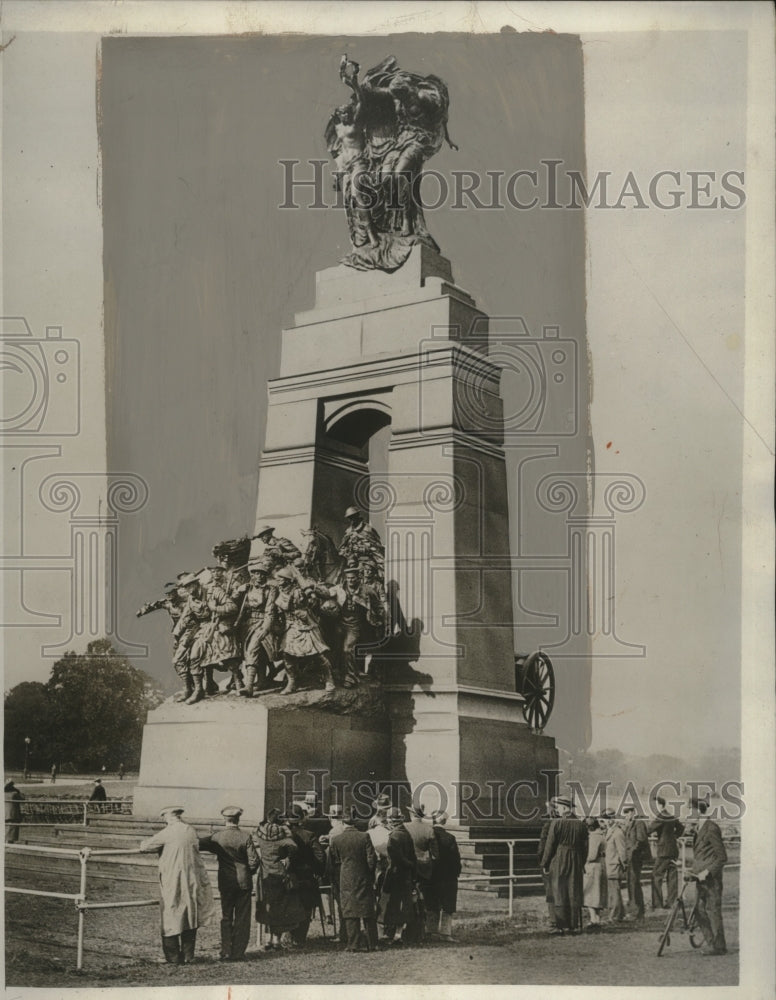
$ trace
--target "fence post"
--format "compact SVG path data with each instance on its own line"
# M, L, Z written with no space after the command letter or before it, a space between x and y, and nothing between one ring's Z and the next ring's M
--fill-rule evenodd
M85 909L83 905L86 900L87 866L88 859L91 852L89 847L85 847L79 852L80 866L81 864L79 898L76 904L78 911L77 963L75 971L82 972L83 964L84 928Z
M508 840L509 862L509 880L508 903L508 914L510 918L513 916L513 893L514 871L514 840Z
M83 827L86 828L88 824L87 814L88 812L88 802L84 801L82 804L83 810Z

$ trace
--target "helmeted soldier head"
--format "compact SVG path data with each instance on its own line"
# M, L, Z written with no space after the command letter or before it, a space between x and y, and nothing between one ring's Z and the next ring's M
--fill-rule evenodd
M265 545L269 542L274 532L274 526L265 525L257 535L257 536Z
M284 567L276 572L275 577L279 582L281 587L284 589L289 589L295 583L295 576L292 570L287 567Z
M371 559L365 559L359 561L359 567L362 578L365 582L370 582L374 580L376 575L376 568Z
M352 506L347 508L344 514L344 517L353 528L363 522L363 518L361 512L355 507Z
M249 563L248 568L250 576L252 582L263 582L269 574L270 569L267 563L262 560L257 560L257 561Z
M199 591L200 585L200 580L198 575L189 573L185 573L180 576L177 583L187 596L193 596Z

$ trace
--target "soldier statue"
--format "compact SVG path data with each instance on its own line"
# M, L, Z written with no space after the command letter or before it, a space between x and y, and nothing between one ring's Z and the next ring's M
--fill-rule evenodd
M235 623L238 634L242 639L244 678L245 687L239 693L246 697L252 697L257 683L259 691L270 687L273 678L275 661L281 659L280 647L284 631L284 615L275 602L277 588L269 583L270 562L262 558L249 562L248 567L250 582L243 589L240 611Z
M260 530L256 536L264 545L263 557L270 563L272 569L276 570L290 565L302 558L302 553L289 539L274 536L274 526L266 525Z
M364 520L363 516L357 508L351 506L345 512L344 517L348 524L338 551L346 565L351 564L357 565L364 560L370 560L374 566L375 575L381 585L384 580L384 572L385 550L377 530Z
M302 669L306 661L320 666L323 672L326 690L333 690L335 686L331 661L329 657L329 647L322 636L318 619L315 613L315 592L318 585L308 580L304 587L300 586L293 570L288 566L275 573L280 587L274 603L285 615L285 630L281 646L287 678L287 682L280 694L292 694L297 688Z

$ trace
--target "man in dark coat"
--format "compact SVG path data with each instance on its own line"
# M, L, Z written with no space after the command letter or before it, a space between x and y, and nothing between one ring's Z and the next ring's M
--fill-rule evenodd
M573 801L563 797L557 797L554 802L558 817L551 822L542 858L541 867L549 876L555 912L555 926L549 933L556 935L580 931L584 896L583 891L584 870L588 845L588 834L585 824L573 815Z
M417 943L421 930L415 903L417 871L417 860L412 836L404 823L401 809L394 807L388 811L387 821L391 830L387 844L388 866L383 883L380 901L380 917L384 927L384 939L386 943L393 943L397 928L403 926L402 943Z
M244 957L250 935L250 916L253 874L259 869L259 859L250 835L239 828L239 821L243 811L238 807L226 807L220 812L225 819L225 829L207 837L199 839L199 850L215 854L218 860L218 887L221 899L221 942L220 957L222 961L241 961Z
M679 847L676 839L684 833L684 825L671 813L665 807L665 799L658 797L657 802L660 808L655 818L648 826L648 834L657 834L656 856L652 876L652 909L671 908L677 897L678 891L678 874L676 862L679 856ZM664 877L667 884L667 898L663 899L662 888Z
M462 868L461 858L456 838L444 828L449 815L441 809L432 813L433 831L436 847L432 855L432 868L426 903L428 909L426 930L445 941L453 943L452 928L453 915L456 911L458 881Z
M427 820L424 807L419 804L410 808L410 819L405 825L412 838L416 857L416 881L425 912L424 919L427 923L420 929L422 933L432 934L437 930L438 919L432 922L432 917L429 916L431 895L431 879L433 862L436 856L437 844L432 824Z
M316 908L320 906L320 896L317 879L326 871L326 854L316 835L303 827L304 812L300 806L294 804L285 817L291 837L297 848L290 870L296 881L297 889L307 917L291 934L296 945L302 946L306 941L311 919Z
M643 920L645 915L643 890L641 884L641 874L644 861L650 858L649 844L647 826L644 820L637 817L635 807L630 805L623 808L623 812L626 821L623 829L625 837L627 862L626 879L629 899L627 909L628 915L627 919L639 921Z
M366 940L365 950L372 951L377 949L377 924L374 891L375 870L377 865L377 857L368 833L357 830L353 824L354 817L351 810L342 817L346 829L331 842L331 856L333 875L339 887L341 915L346 929L346 951L364 950L361 945L361 922L363 921Z
M547 816L541 828L537 852L537 859L540 869L543 855L551 823L556 816L554 805L554 800L547 801ZM550 927L555 927L555 913L551 890L549 875L542 871L542 878L544 885L548 916Z
M101 779L94 779L94 787L89 801L98 804L94 807L101 812L106 808L101 804L106 802L107 796L106 790L102 784Z
M697 919L706 943L702 955L721 955L727 952L722 915L723 868L727 861L727 855L722 839L720 827L713 820L704 818L709 806L708 798L701 799L693 798L689 804L700 812L701 818L693 846L693 858L692 871L697 879Z
M25 798L22 794L16 787L12 779L5 783L4 789L5 795L5 811L6 833L5 839L6 843L17 843L19 838L19 824L22 819L21 802Z

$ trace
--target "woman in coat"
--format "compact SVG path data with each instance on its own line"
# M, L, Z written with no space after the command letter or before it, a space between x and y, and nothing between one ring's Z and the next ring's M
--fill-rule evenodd
M264 949L293 948L292 932L308 918L292 870L298 849L287 828L278 821L280 815L278 809L273 809L259 826L252 836L260 861L257 891L256 920L268 928L269 940Z
M553 936L581 930L581 916L583 904L583 875L588 843L587 830L584 823L573 815L573 804L569 799L558 797L553 801L559 817L551 823L540 867L549 875L555 911L555 926L550 932Z
M606 848L604 832L598 819L591 817L586 820L588 831L588 848L583 881L584 904L588 909L590 922L587 928L588 933L600 931L601 923L601 913L607 904L607 879L605 859Z
M215 906L207 872L198 848L198 838L195 829L181 820L183 809L179 807L167 807L160 812L167 824L162 830L141 842L139 848L142 852L159 852L159 876L161 892L160 914L163 954L169 964L188 964L193 962L198 927L210 922L215 914Z

